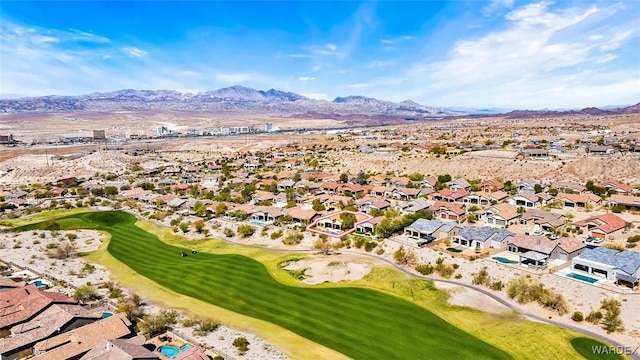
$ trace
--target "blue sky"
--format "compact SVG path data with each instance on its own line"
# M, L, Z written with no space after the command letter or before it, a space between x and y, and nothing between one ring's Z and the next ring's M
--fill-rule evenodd
M325 99L349 95L363 95L394 101L410 99L426 105L540 109L633 104L640 102L640 2L589 1L529 2L514 0L460 1L390 1L368 2L344 1L252 1L248 2L198 1L110 1L8 1L0 2L0 98L49 95L71 95L125 89L171 89L190 92L206 91L238 84L265 90L272 88Z

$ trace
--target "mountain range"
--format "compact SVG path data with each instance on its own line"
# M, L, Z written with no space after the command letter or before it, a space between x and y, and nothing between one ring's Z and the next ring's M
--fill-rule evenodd
M418 119L434 118L448 116L462 115L466 113L421 105L409 100L398 103L360 96L338 97L332 101L312 99L298 94L271 89L267 91L258 90L242 86L233 86L216 90L194 94L168 90L122 90L106 93L95 93L77 96L51 96L4 100L0 100L0 113L47 112L101 112L129 110L171 110L194 111L255 112L294 117L306 117L312 114L329 118L358 116L365 117L385 116Z
M580 110L513 110L498 108L441 108L422 105L410 100L406 100L398 103L361 96L338 97L331 101L313 99L294 93L272 89L265 91L237 85L212 91L197 93L184 93L172 90L122 90L106 93L97 93L75 96L50 96L0 100L0 113L27 113L50 112L58 113L79 112L94 112L158 110L228 112L249 112L296 118L322 118L344 120L370 120L384 122L391 120L418 120L471 115L484 116L503 116L516 118L553 117L572 115L595 115L640 113L640 103L633 106L602 109L591 107Z

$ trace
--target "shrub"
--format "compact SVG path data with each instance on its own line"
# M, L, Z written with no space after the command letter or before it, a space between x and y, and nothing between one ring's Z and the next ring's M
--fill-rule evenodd
M490 289L499 291L503 290L505 286L503 282L501 280L497 280L497 281L492 282L489 287Z
M488 268L487 267L483 267L473 276L472 280L472 284L475 285L480 285L489 286L491 279L488 272Z
M231 237L235 236L235 234L233 230L227 227L225 227L223 231L224 235L227 237Z
M601 320L603 317L603 313L598 310L592 310L587 316L585 319L586 321L591 323L594 324L598 324Z
M367 241L364 246L365 247L365 251L370 252L377 246L377 243L373 241Z
M233 346L237 348L240 355L242 355L248 351L248 347L249 343L247 339L244 337L239 337L233 340Z
M403 246L402 246L394 253L393 257L396 262L401 265L413 265L415 262L416 258L415 253L411 250L405 250Z
M608 298L610 299L603 299L601 302L601 308L604 312L602 320L602 324L604 329L609 333L619 331L623 329L623 324L620 318L621 308L621 303L617 300Z
M435 270L434 266L430 263L426 263L428 264L422 264L416 265L415 270L421 274L424 275L432 275Z
M640 242L640 235L636 235L629 237L627 240L628 243L635 243Z
M296 245L300 244L300 243L304 237L304 236L301 232L295 231L288 231L287 234L283 240L282 239L283 244L288 245Z
M580 311L577 311L572 314L571 319L577 322L580 322L584 320L584 316L583 315Z
M281 230L279 230L272 233L271 232L270 238L273 240L280 238L283 234L283 231Z
M568 306L562 295L556 293L549 289L545 288L543 284L526 276L520 276L520 277L509 282L507 289L507 295L513 299L520 303L537 302L543 306L557 311L561 315L568 312Z
M252 236L255 232L255 227L252 226L247 224L241 224L237 229L238 234L242 236L243 237L248 237Z

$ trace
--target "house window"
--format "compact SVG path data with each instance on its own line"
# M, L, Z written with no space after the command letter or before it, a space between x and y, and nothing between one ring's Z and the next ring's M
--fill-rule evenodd
M573 269L585 272L589 273L589 267L585 265L581 264L575 263Z
M606 277L608 276L608 272L604 270L595 268L592 268L592 273L596 275L600 275Z

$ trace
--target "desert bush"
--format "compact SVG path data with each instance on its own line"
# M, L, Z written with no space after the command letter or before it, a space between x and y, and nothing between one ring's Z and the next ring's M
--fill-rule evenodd
M507 295L513 299L520 303L537 302L543 306L557 311L561 315L565 314L569 311L568 306L563 296L549 289L545 288L543 284L524 275L510 281L507 287Z
M620 331L623 329L623 323L620 317L621 309L621 303L617 300L609 298L601 300L601 310L604 311L602 321L602 325L605 330L609 333Z
M489 286L491 279L488 272L488 268L487 267L483 267L475 274L474 275L472 279L472 284L475 285L480 285Z
M275 231L270 234L270 238L273 240L277 239L283 236L283 232L282 230L278 230L276 231Z
M585 320L593 324L600 324L598 323L602 320L603 316L602 312L598 310L593 310L586 316Z
M233 346L237 348L240 355L242 355L248 351L249 342L248 341L245 337L239 337L233 340Z
M235 232L231 229L227 227L225 227L223 231L224 235L227 237L231 237L235 236Z
M505 285L501 280L496 280L489 285L489 288L493 290L500 291L504 289Z
M577 322L580 322L584 320L584 316L583 315L580 311L577 311L572 314L571 319Z
M300 243L304 237L303 233L302 233L298 231L292 230L287 232L287 234L282 241L284 245L296 245L300 244Z
M238 226L237 230L238 234L242 236L243 237L248 237L252 236L255 232L255 227L252 226L247 224L243 224L239 226Z
M416 265L415 270L421 274L424 275L432 275L435 270L434 266L430 263L426 263L428 264L420 264Z

